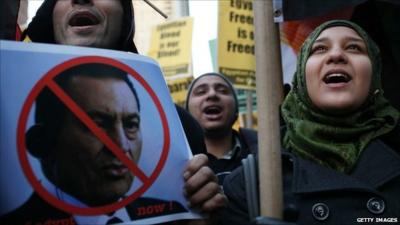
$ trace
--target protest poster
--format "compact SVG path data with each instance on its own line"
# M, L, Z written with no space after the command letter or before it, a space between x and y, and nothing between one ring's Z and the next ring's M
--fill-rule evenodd
M255 55L253 15L253 0L231 0L229 1L219 1L218 18L218 71L228 77L233 83L236 88L251 90L255 90Z
M0 177L1 197L0 224L101 224L126 222L130 224L150 224L182 219L199 218L198 214L190 211L182 194L183 186L182 171L191 154L185 135L159 66L153 59L135 54L109 50L68 46L0 41L0 94L1 98L0 107L0 166L2 173Z
M172 98L176 104L183 106L186 99L187 88L193 79L192 72L192 62L191 55L192 41L193 19L192 17L185 17L159 24L152 29L150 48L148 55L159 62L167 82Z

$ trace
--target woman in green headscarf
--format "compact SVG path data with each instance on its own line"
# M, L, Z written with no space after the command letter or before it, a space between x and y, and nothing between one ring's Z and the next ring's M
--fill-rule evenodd
M381 61L378 47L358 25L347 21L332 21L322 25L315 30L304 43L298 59L297 70L294 77L293 88L285 100L282 107L282 114L287 126L287 131L284 137L283 146L302 157L332 168L338 171L347 173L351 172L356 164L361 153L371 141L393 130L397 124L399 117L399 112L389 104L383 96L383 91L381 85Z
M302 224L356 224L362 222L377 222L382 218L392 222L400 222L400 145L386 142L386 137L392 137L392 141L400 139L399 126L399 112L389 104L383 95L381 84L381 61L378 48L364 30L354 23L343 20L333 20L320 25L305 41L299 55L292 88L282 104L282 115L286 125L283 134L283 144L282 157L284 197L284 220ZM224 190L230 201L228 209L223 212L223 224L248 224L251 219L248 215L243 170L239 169L225 179ZM363 221L366 217L374 220Z

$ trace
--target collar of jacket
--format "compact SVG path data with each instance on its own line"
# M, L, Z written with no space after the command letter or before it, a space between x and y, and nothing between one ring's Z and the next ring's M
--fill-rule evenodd
M365 149L353 171L348 175L320 165L310 161L305 160L290 153L284 152L284 158L288 159L293 162L293 176L292 191L295 193L305 193L344 190L354 190L378 193L376 189L396 177L400 176L400 156L392 149L379 140L375 140Z

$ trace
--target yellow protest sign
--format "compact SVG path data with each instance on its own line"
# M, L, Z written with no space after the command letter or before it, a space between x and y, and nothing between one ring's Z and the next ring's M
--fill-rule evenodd
M193 18L189 17L185 18L171 21L155 26L152 31L150 49L147 55L158 61L163 71L166 78L176 75L190 75L191 57L191 44L192 40Z
M234 84L236 88L255 90L255 54L253 16L253 0L230 0L228 1L219 1L218 26L218 68L219 72L229 77Z
M183 105L186 99L187 88L193 78L191 70L191 48L193 24L193 18L187 17L171 21L158 25L153 28L152 33L150 48L148 55L158 61L162 69L172 97L176 104Z
M183 76L185 77L176 78L167 80L168 87L170 91L170 93L175 103L181 106L184 106L186 99L187 91L190 84L194 78L192 77L194 76Z

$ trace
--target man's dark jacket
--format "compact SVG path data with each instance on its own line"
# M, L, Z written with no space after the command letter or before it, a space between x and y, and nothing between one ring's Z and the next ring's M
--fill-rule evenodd
M240 151L236 152L230 159L220 159L211 154L204 152L199 152L206 154L209 159L209 165L213 172L217 175L219 184L222 185L225 177L229 174L235 169L241 165L241 160L247 157L251 153L256 154L258 146L257 131L250 129L245 128L241 128L237 131L232 129L234 136L238 138L241 146Z

